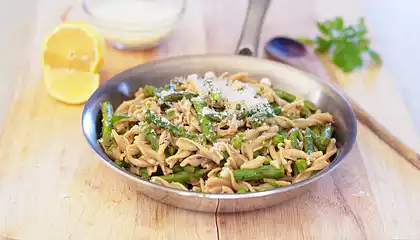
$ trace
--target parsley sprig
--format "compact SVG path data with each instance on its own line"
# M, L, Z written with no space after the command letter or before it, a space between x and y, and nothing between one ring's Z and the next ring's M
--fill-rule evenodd
M367 31L363 17L360 18L357 24L345 26L343 18L339 17L335 17L337 18L316 23L320 35L313 39L299 39L305 43L314 44L316 52L323 53L329 53L333 62L336 65L345 72L350 72L357 68L363 65L362 57L366 52L376 64L381 64L381 59L377 52L373 50L369 47L370 43L369 39L366 37Z

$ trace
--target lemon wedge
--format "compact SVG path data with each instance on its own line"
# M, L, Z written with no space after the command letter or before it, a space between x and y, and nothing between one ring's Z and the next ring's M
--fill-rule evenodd
M47 66L53 69L58 68L64 68L77 70L94 73L98 72L103 64L104 54L104 39L93 27L82 22L68 22L60 25L55 28L50 35L45 38L42 48L42 64L45 68Z
M56 27L45 39L42 48L42 55L41 59L44 71L44 82L49 94L60 101L70 104L80 104L85 102L98 87L100 82L100 77L98 72L103 63L104 55L104 42L103 37L96 32L92 27L82 22L67 22Z
M86 102L92 94L98 87L100 83L100 77L98 73L85 72L80 70L70 69L63 68L53 69L49 67L44 67L44 82L46 87L49 94L55 98L65 103L70 104L80 104Z

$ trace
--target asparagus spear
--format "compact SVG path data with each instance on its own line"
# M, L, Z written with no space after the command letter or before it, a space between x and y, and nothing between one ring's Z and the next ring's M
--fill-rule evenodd
M298 149L299 147L299 130L298 128L294 128L290 134L288 138L291 142L292 146L294 149Z
M140 168L139 171L139 176L144 179L149 179L149 177L148 172L146 167L142 168Z
M147 109L146 112L146 120L147 122L155 124L157 127L167 129L175 136L188 138L196 141L200 140L199 136L196 133L188 132L184 127L172 124L166 118L160 117L155 114L149 109Z
M181 171L183 171L183 169L179 164L175 164L172 168L173 173L183 172Z
M241 187L237 189L236 193L246 193L250 191L247 189L247 188Z
M170 146L166 149L167 155L167 157L175 155L175 154L177 150L174 146Z
M273 88L273 90L276 94L279 97L284 100L288 102L292 102L296 99L296 95L295 97L294 95L284 91L282 91L276 88Z
M213 113L208 113L210 114L205 114L205 116L209 119L214 122L221 122L223 118L221 114Z
M253 169L238 169L233 171L234 176L235 180L240 181L258 181L263 179L264 178L271 178L276 179L280 178L284 176L284 169L282 165L281 164L279 169L278 169L270 165L263 165L263 166Z
M321 131L320 126L316 125L318 126L315 126L311 127L311 130L319 135L321 134Z
M273 111L276 116L279 116L282 112L282 108L279 106L277 106L273 108Z
M150 143L152 147L153 150L158 150L159 146L159 142L158 137L156 133L151 127L150 125L146 123L142 128L141 130L143 134L144 134L146 138Z
M323 131L320 130L318 126L312 127L312 133L315 145L317 146L318 150L325 152L327 145L328 145L333 133L334 129L331 125L328 125L321 130Z
M277 187L281 187L283 186L275 182L269 182L268 184L272 186L272 187L279 188Z
M130 164L124 161L115 161L115 164L120 167L123 168L129 168L130 166Z
M321 132L318 126L315 126L314 128L313 126L311 130L312 132L313 141L315 145L318 149L318 150L323 151L325 150L325 146L321 144L320 132Z
M220 92L220 90L218 91L212 92L210 93L210 97L212 105L218 105L222 100Z
M332 134L334 130L333 126L329 125L326 125L322 131L322 132L320 137L321 143L325 148L329 143L331 139L332 135Z
M195 167L190 165L185 166L183 169L185 172L191 173L194 173L195 169Z
M172 79L170 82L170 84L177 88L178 87L179 87L185 83L185 79L181 78L174 78L176 79Z
M185 185L189 183L189 181L191 174L187 172L182 171L177 173L167 175L165 176L158 176L161 178L167 181L168 182L178 182Z
M171 82L172 83L170 83L166 85L165 84L163 88L166 90L171 91L175 91L176 89L176 85Z
M227 151L224 151L222 152L223 156L223 160L227 160L228 157L229 159L229 155Z
M171 174L164 176L158 176L161 178L169 182L178 182L186 185L191 182L196 181L197 181L205 175L209 170L207 169L199 169L192 173L191 172L183 171L172 174Z
M166 102L176 102L181 100L185 97L186 99L190 99L198 96L198 94L190 92L174 92L170 94L163 97L163 101Z
M105 147L110 147L112 143L111 133L112 131L112 124L111 122L113 114L113 110L112 106L110 102L103 102L102 105L102 140Z
M274 108L278 106L279 105L275 102L271 102L270 105L271 108Z
M267 155L266 157L265 155L265 159L263 164L265 165L269 165L272 160L272 158L271 157Z
M112 125L117 122L121 120L122 119L128 118L132 117L127 114L120 114L118 115L113 115L110 122L111 122Z
M306 170L307 166L307 164L306 160L302 159L297 159L293 164L293 171L295 175L295 176L300 173L301 173Z
M311 111L313 112L317 110L316 106L315 105L315 104L308 100L304 100L304 107L305 107Z
M152 86L149 85L145 85L143 88L143 93L148 97L152 97L156 95L156 88Z
M212 121L215 122L220 122L226 117L230 115L226 113L221 113L215 112L213 113L208 113L204 115L207 117ZM232 114L231 115L235 114L237 120L241 120L247 117L248 115L248 111L246 110L237 110Z
M167 118L169 119L173 117L175 117L176 110L173 108L171 108L165 111L166 115Z
M244 136L245 136L244 132L240 132L236 134L231 140L232 144L234 148L239 149L241 147L244 140ZM227 157L226 158L227 160Z
M312 154L310 153L314 152L314 140L312 136L312 132L310 128L306 128L305 130L303 146L304 150L307 154Z
M271 186L257 187L255 187L255 190L259 192L264 191L265 191L273 189L273 186L269 185Z
M300 116L305 118L309 117L312 113L311 112L308 108L304 107L300 110Z
M194 181L197 181L205 175L211 170L209 169L200 169L196 170L192 175L192 179L190 180Z
M231 140L232 144L235 149L240 149L242 145L243 139L239 136L238 135L234 136Z
M280 128L277 133L273 138L272 140L273 144L277 146L279 143L283 143L286 138L286 134L282 128Z
M253 151L253 158L255 158L259 156L262 156L263 154L263 153L262 149L258 149L260 150Z
M212 129L213 127L209 118L204 115L203 115L202 111L203 109L206 105L204 101L197 99L192 99L191 101L196 111L196 112L201 124L201 129L206 139L210 141L210 142L214 142L216 140L217 136L216 131L215 131Z
M287 92L279 90L280 89L274 88L273 89L273 90L276 94L279 97L288 102L292 102L296 100L296 96ZM315 105L315 104L308 100L304 100L304 107L311 112L316 111L317 109Z
M275 115L279 116L282 112L282 107L278 105L276 104L278 103L273 102L271 104L270 102L270 107L271 107Z

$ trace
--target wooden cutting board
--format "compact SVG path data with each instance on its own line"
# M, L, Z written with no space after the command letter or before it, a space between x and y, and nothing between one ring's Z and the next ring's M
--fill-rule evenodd
M418 191L419 173L363 126L359 126L357 144L342 165L330 175L317 182L311 190L299 197L271 208L251 212L232 214L214 214L194 212L173 207L155 201L135 191L132 185L103 164L89 147L82 134L80 120L83 106L69 106L56 101L46 94L42 81L42 71L38 62L38 51L32 51L28 56L31 61L22 69L24 73L14 89L14 94L0 137L0 235L14 239L309 239L419 239L420 211L417 207L420 197ZM101 76L104 80L127 68L153 59L182 54L213 52L231 52L237 40L246 5L244 1L210 3L202 1L189 1L187 13L182 23L167 42L156 49L143 52L122 52L108 47ZM37 15L32 15L37 27L31 36L33 40L30 46L38 46L42 38L59 20L60 13L70 5L71 1L61 1L44 0L38 2ZM262 42L277 33L277 16L288 13L276 1L270 11L263 31ZM390 105L402 116L407 113L397 92L390 92L394 100ZM369 94L379 97L384 89L392 83L392 79L382 78L385 83L376 84ZM351 96L363 95L364 90L357 90L357 86L351 86L346 88ZM398 125L403 133L410 132L411 121L406 120L405 126ZM369 74L384 74L376 69ZM398 124L386 121L387 126ZM410 144L419 144L414 139Z

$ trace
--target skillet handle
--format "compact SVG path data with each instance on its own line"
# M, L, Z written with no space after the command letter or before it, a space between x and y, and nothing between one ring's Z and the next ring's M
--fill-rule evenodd
M245 21L244 26L243 24L241 35L236 48L235 53L239 55L252 56L257 56L261 27L270 4L271 0L249 0Z

